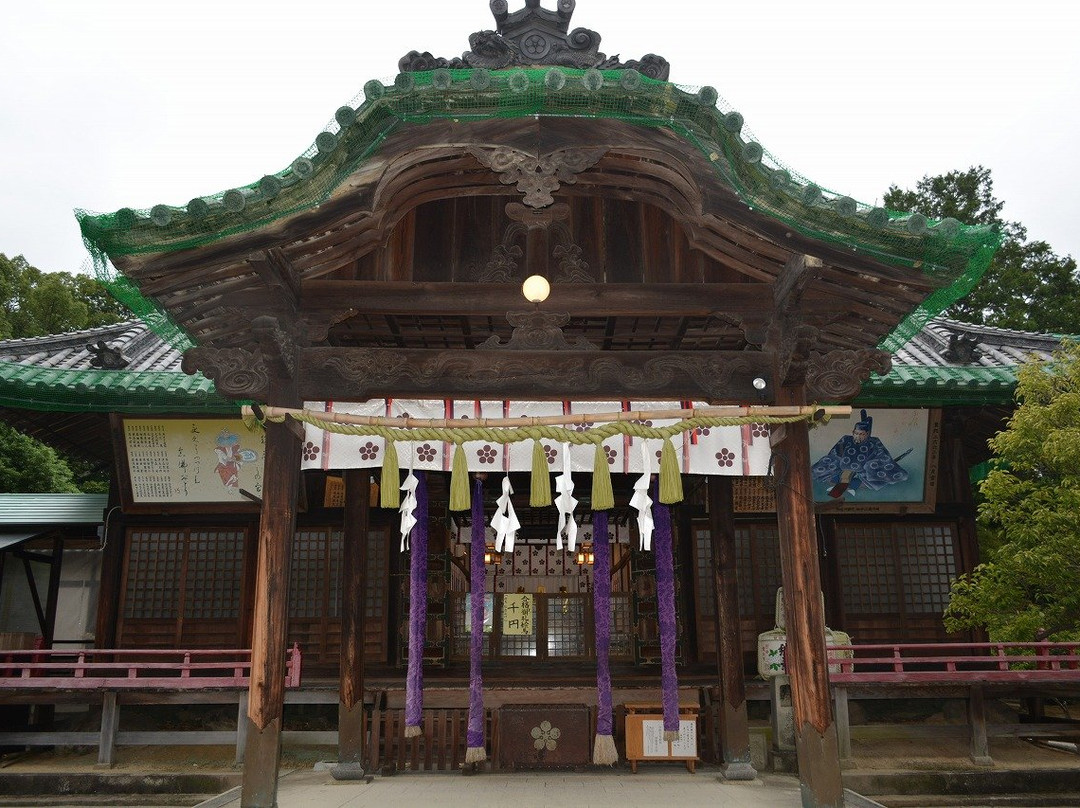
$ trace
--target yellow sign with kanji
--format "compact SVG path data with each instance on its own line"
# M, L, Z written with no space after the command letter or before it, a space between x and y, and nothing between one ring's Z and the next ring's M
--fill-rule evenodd
M507 636L528 636L534 634L535 615L534 596L530 594L515 594L503 594L502 609L502 635Z

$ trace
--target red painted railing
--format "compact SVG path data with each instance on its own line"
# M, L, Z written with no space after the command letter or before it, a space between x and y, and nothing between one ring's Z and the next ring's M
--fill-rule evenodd
M0 650L0 689L91 690L124 690L147 689L186 690L224 688L246 688L249 683L252 652L248 649L147 650L143 649L90 649L73 651L54 650ZM298 644L294 644L286 656L286 687L300 687L302 658Z
M966 683L1080 682L1080 643L1033 642L1029 643L964 643L852 645L828 646L829 661L832 671L829 677L832 684L875 683L911 683L915 684Z

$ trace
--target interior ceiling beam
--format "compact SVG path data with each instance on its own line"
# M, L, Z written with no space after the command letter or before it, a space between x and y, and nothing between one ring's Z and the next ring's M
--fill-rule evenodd
M539 306L542 311L568 313L574 317L689 317L765 311L773 309L773 291L771 285L750 283L596 284L554 283L549 298ZM347 308L363 315L456 315L502 317L509 311L528 310L528 306L517 283L425 283L316 280L302 283L301 308L306 312ZM803 305L815 309L829 310L833 302L826 294L808 291L803 298Z

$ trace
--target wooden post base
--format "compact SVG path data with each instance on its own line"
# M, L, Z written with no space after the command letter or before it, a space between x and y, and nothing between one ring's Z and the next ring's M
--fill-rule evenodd
M338 780L358 780L366 778L366 772L363 762L364 706L362 700L350 708L339 702L338 719L338 734L339 742L338 765L331 770L331 775Z
M275 718L263 729L259 729L249 718L246 727L246 738L242 784L241 808L276 808L277 786L281 747L281 718Z
M837 732L840 763L842 767L849 767L853 765L848 694L846 687L839 686L834 689L834 709Z
M840 770L837 735L835 725L830 723L823 734L819 734L813 726L807 723L796 729L796 749L799 771L800 786L803 808L844 808L845 803Z
M970 757L975 766L986 767L994 767L994 762L989 753L986 725L985 700L983 688L974 684L969 691L968 707L970 731Z
M110 768L115 764L115 746L119 720L119 710L117 702L117 692L109 691L103 695L98 761L96 766Z
M748 719L745 700L735 707L725 702L721 703L722 775L726 780L739 781L755 780L757 773L751 762Z

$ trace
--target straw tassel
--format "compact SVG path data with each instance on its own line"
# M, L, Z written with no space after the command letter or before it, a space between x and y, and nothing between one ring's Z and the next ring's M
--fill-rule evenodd
M591 506L594 511L604 511L614 508L613 490L607 453L602 443L597 443L595 453L591 497Z
M670 438L665 438L663 444L660 463L659 490L659 501L664 504L674 504L683 500L683 491L681 479L681 475L675 450Z
M535 439L533 444L532 461L530 503L531 508L551 506L552 499L551 494L550 473L546 455L542 443Z
M386 442L380 481L380 507L395 509L400 508L400 498L399 487L400 481L398 456L395 442L388 439Z
M618 754L614 739L612 735L603 735L597 734L594 741L593 758L594 765L600 765L613 766L618 763Z
M460 442L456 446L453 459L449 501L449 510L454 511L462 511L471 509L470 500L467 460L463 446Z

